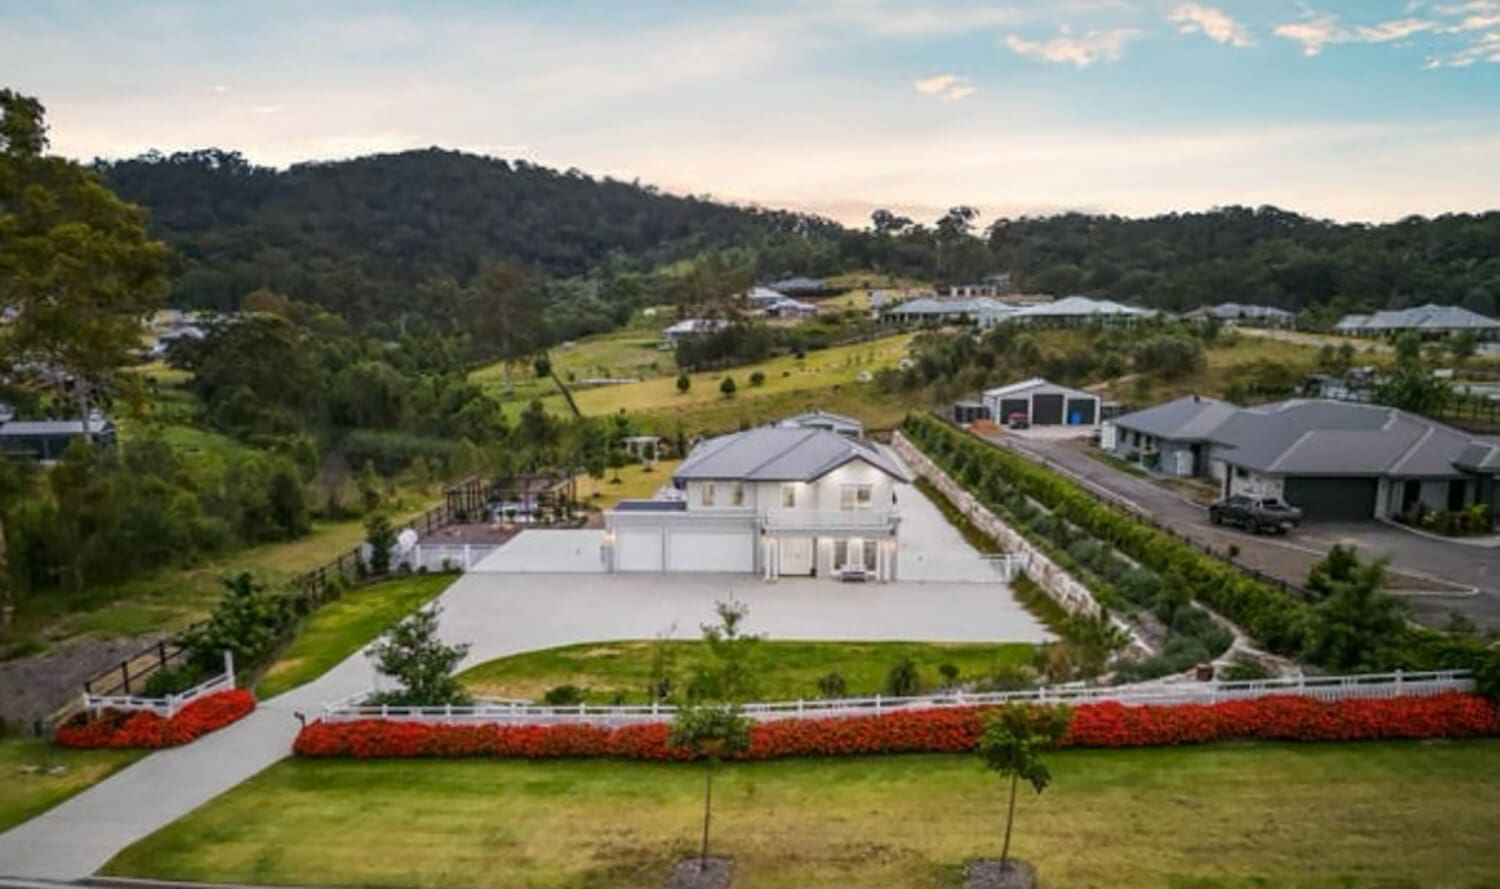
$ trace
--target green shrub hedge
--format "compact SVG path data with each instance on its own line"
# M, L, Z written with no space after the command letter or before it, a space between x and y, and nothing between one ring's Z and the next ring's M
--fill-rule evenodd
M1187 587L1195 598L1238 624L1265 648L1287 656L1301 656L1313 612L1303 599L1244 574L1237 566L1203 552L1097 498L1079 486L1049 470L955 428L929 414L909 415L903 427L904 434L936 463L988 505L1029 525L1030 535L1050 530L1049 555L1062 550L1062 566L1076 571L1082 556L1101 557L1076 545L1058 518L1119 550L1142 567ZM1491 693L1500 675L1500 652L1479 640L1411 626L1381 669L1474 669ZM1029 519L1027 498L1045 506L1053 514L1052 528ZM1109 592L1119 598L1130 582L1116 576Z

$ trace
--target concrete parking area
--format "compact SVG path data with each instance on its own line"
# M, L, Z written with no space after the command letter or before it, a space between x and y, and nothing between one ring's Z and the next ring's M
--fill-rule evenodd
M1390 579L1393 590L1409 603L1414 620L1442 628L1456 612L1485 628L1500 627L1500 550L1432 539L1375 521L1354 523L1311 523L1283 537L1258 536L1238 529L1211 525L1203 505L1168 487L1166 483L1133 475L1099 460L1088 453L1086 443L1049 441L1002 436L988 440L1048 465L1113 498L1132 504L1135 509L1193 540L1224 553L1230 546L1238 547L1238 562L1295 586L1303 584L1310 569L1337 543L1356 546L1364 557L1388 557L1391 561Z

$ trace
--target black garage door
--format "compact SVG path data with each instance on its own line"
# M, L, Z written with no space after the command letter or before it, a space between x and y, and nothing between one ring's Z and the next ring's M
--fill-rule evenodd
M1095 412L1097 401L1091 398L1069 398L1067 404L1067 423L1072 424L1091 425L1096 422Z
M998 423L1009 423L1014 415L1028 416L1028 403L1026 399L1002 399L1000 403L1001 409L999 417L994 418Z
M1033 414L1031 421L1033 425L1055 425L1063 423L1063 395L1034 395L1032 402Z
M1285 483L1284 498L1288 503L1303 510L1305 518L1311 520L1368 520L1374 516L1377 492L1377 480L1372 478L1288 478Z

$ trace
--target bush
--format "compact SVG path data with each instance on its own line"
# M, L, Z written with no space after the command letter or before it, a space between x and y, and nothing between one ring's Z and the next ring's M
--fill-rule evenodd
M824 698L837 698L844 697L847 693L847 682L838 672L830 672L818 678L817 685L819 695Z
M222 663L223 652L227 650L233 654L237 669L248 670L267 661L293 626L299 614L307 606L292 596L269 593L264 585L255 582L248 572L222 579L227 592L208 620L184 632L180 640L188 652L189 664L204 672L217 672Z
M920 677L915 662L909 657L903 659L894 666L887 675L885 687L886 694L897 697L911 697L919 694L921 687Z
M950 663L943 663L938 667L938 671L943 680L945 685L951 687L957 683L960 672L958 667Z
M1408 739L1458 739L1500 736L1500 712L1494 702L1475 695L1448 693L1433 696L1331 701L1285 696L1206 704L1131 706L1108 702L1077 705L1062 747L1130 747L1193 744L1235 740L1325 742ZM662 723L610 728L586 724L522 725L500 724L466 725L367 720L350 722L315 722L302 729L294 744L294 754L305 757L420 758L494 757L540 759L600 757L655 761L690 761L695 755L690 749L669 744L671 725ZM985 715L994 707L953 707L829 719L787 719L751 725L748 749L726 758L740 760L924 753L968 753L974 751Z
M180 693L196 685L204 673L191 665L184 665L159 669L149 677L142 693L144 697L159 698Z
M571 706L581 704L584 699L584 690L578 686L571 684L564 684L552 688L545 692L543 699L546 704L552 706Z
M148 711L125 712L107 711L91 721L85 713L57 729L55 739L59 745L82 748L158 748L182 745L236 721L254 710L256 703L254 697L246 690L234 689L214 693L195 699L168 719Z
M751 373L748 379L751 386L754 387L758 387L763 386L766 380L765 374L761 371L758 370Z

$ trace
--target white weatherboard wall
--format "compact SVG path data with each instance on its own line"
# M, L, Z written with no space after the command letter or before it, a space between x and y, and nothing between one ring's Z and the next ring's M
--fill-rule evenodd
M1069 613L1096 615L1102 610L1089 589L998 517L938 467L898 431L893 436L892 447L899 457L916 473L930 482L940 491L980 530L994 539L1010 554L1020 560L1024 572ZM1134 630L1117 618L1111 618L1114 624L1129 634L1132 647L1147 656L1156 653Z

